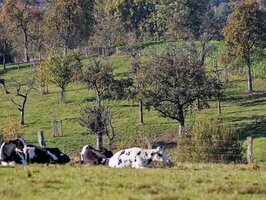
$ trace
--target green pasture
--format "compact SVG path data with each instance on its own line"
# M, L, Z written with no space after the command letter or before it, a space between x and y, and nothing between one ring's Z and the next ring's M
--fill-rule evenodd
M94 106L95 100L93 91L89 90L81 83L72 83L67 87L66 96L66 104L62 105L58 104L58 89L55 85L49 84L49 94L45 95L40 95L38 89L29 94L28 101L26 106L25 125L20 131L29 143L37 144L37 131L42 130L45 132L46 142L48 146L52 147L57 146L74 157L78 154L83 145L88 144L94 145L96 142L96 137L85 133L84 128L79 125L78 119L81 106L87 103ZM256 92L252 95L247 94L247 86L245 74L235 75L229 74L229 81L226 85L225 95L222 104L222 114L218 116L215 101L210 101L210 109L188 113L186 119L186 125L189 129L195 120L199 117L208 119L217 118L223 123L237 127L240 131L240 139L245 140L248 135L254 136L254 162L261 162L266 161L266 79L258 78L254 79L254 89ZM170 139L165 136L175 132L178 128L177 122L170 119L163 118L154 110L144 110L144 125L140 127L138 119L139 115L138 110L138 103L131 100L114 101L106 97L103 104L110 106L113 119L113 124L116 134L114 145L125 142L129 145L138 145L137 143L131 142L143 135L149 139L158 134L162 141ZM3 87L0 87L0 124L4 125L8 119L12 118L19 121L19 112L16 107L10 101L11 95L4 95ZM12 64L7 66L6 72L0 70L0 77L8 80L15 79L21 80L32 76L33 68L28 64L22 64L16 65ZM113 64L115 76L124 77L129 76L129 71L130 57L122 51L107 58ZM63 120L63 137L52 137L52 123L53 119L58 119ZM153 49L162 49L164 44L159 43L144 43L141 47L144 55ZM90 59L84 59L83 62L86 67L90 61ZM171 137L172 141L170 142L175 142L175 138ZM14 98L18 101L22 100L17 97ZM105 141L106 146L108 141ZM256 123L254 121L255 117Z
M265 199L266 191L266 168L265 164L248 167L247 165L229 165L199 164L184 164L178 163L175 167L169 168L139 169L113 169L103 166L83 166L78 164L60 165L39 165L19 166L0 169L0 196L1 200L42 200L51 199L55 200L92 199L125 200L127 199L134 200L151 200L204 199L221 199L236 200Z

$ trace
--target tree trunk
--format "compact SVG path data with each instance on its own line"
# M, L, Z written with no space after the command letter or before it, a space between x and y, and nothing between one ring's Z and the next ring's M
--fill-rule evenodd
M185 127L185 120L182 106L181 108L179 108L178 112L178 116L179 120L178 118L179 126L179 137L183 136Z
M24 115L25 117L25 110L24 109L20 109L20 124L23 125L25 124Z
M6 70L6 65L5 52L3 55L3 68L5 72Z
M27 32L25 28L22 28L24 39L24 60L25 62L29 62L28 47L28 37Z
M46 82L44 85L40 86L40 91L41 95L49 94L48 93L48 85Z
M25 111L25 107L27 100L27 93L24 97L23 95L24 100L23 98L23 103L22 103L20 111L21 111L20 119L21 125L24 125L25 123L24 124L25 120L24 122Z
M98 91L96 91L96 104L99 108L101 105L101 97Z
M218 113L220 116L221 112L221 101L219 96L217 99L217 105Z
M40 86L40 91L41 95L44 95L45 93L45 86Z
M4 42L4 47L3 51L4 49L2 56L3 54L3 68L5 72L6 70L6 56L5 58L6 54L6 42Z
M59 103L64 104L65 102L65 88L61 87L59 89Z
M98 150L101 150L103 147L103 140L102 133L99 133L97 136L97 145L96 145Z
M67 54L68 50L68 49L67 45L64 45L63 55L65 56Z
M253 92L252 82L251 67L250 53L248 49L247 61L248 73L247 71L248 86L248 92L251 93Z
M42 59L41 51L39 49L38 56L38 60L41 61Z
M143 125L144 121L143 114L143 101L141 97L139 100L139 107L140 121L140 125Z
M228 83L229 80L228 75L228 69L226 65L224 73L224 79L225 83Z
M45 94L48 94L49 93L48 84L49 83L45 83Z

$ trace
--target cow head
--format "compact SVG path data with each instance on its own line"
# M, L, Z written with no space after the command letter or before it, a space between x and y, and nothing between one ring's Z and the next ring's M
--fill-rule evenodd
M100 154L101 153L107 157L107 158L111 158L113 155L112 151L105 149L107 148L103 148L100 150Z
M152 160L155 161L167 163L170 163L170 159L168 157L165 153L163 149L161 148L163 147L158 146L160 147L158 147L153 151L152 151L150 155Z

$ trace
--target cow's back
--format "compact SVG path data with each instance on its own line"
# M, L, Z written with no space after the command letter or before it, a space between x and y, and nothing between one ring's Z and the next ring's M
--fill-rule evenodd
M112 156L109 161L108 166L114 168L121 168L132 167L132 165L135 161L137 154L143 150L140 148L134 147L132 148L119 151Z

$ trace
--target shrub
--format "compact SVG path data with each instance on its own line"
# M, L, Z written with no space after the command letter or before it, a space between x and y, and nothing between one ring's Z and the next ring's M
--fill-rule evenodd
M15 139L19 136L20 129L20 125L12 118L9 116L8 116L6 121L3 123L6 125L0 125L0 141L5 141Z
M240 141L236 130L231 127L224 125L219 124L217 120L208 120L198 120L194 126L191 132L185 135L178 139L177 148L177 161L197 162L201 162L228 163L232 162L239 163L244 161L243 156L244 149L241 141Z
M4 139L3 138L3 131L1 127L0 128L0 145L2 143Z
M107 106L96 106L92 107L88 105L83 106L81 109L79 120L80 125L86 128L86 132L88 133L97 135L97 148L100 149L102 148L102 137L104 134L108 136L110 145L111 145L111 142L114 138L114 130L111 123L111 114Z

